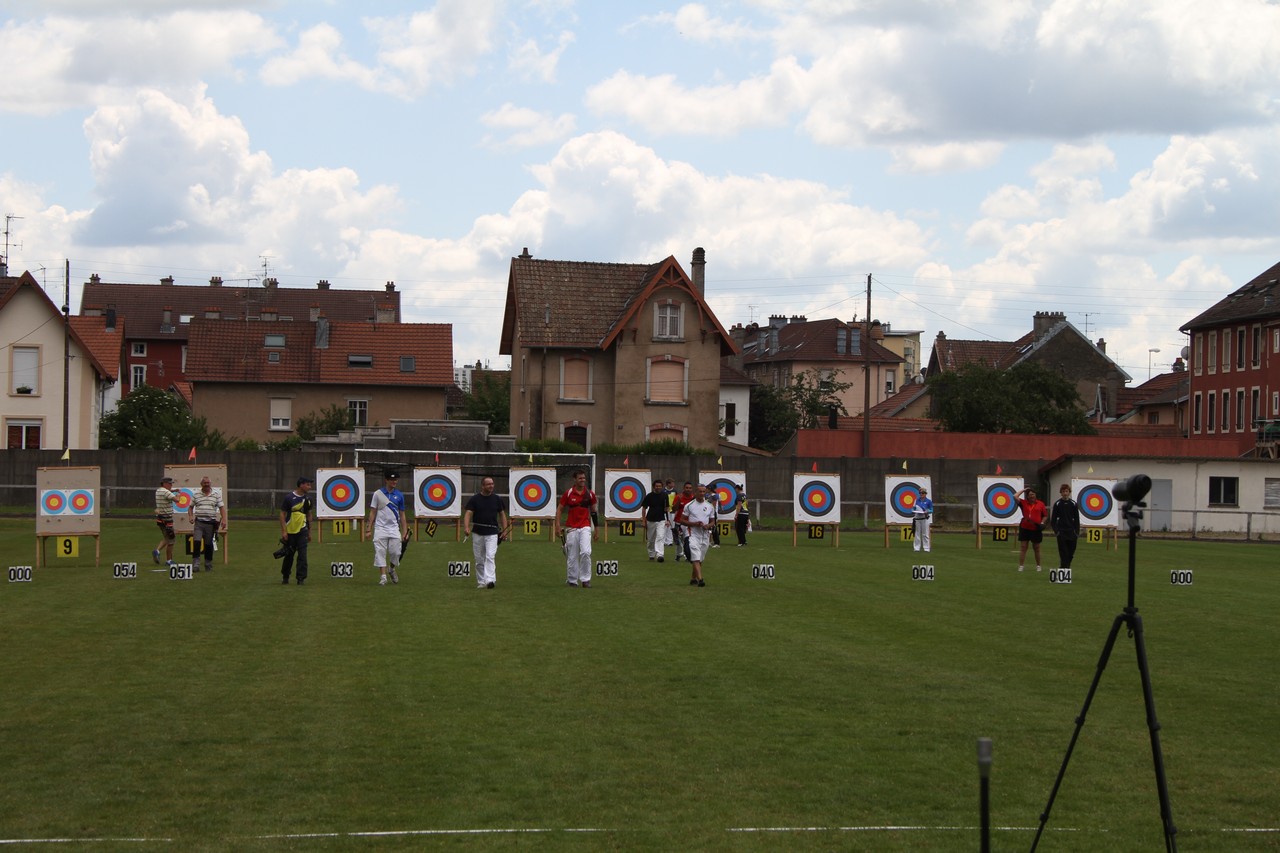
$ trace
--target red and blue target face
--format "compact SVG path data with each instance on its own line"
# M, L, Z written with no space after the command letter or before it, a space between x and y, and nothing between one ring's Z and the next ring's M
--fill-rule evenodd
M708 494L716 500L718 515L730 514L734 512L738 501L740 490L739 486L731 480L725 479L714 479L708 485Z
M62 491L56 490L46 490L41 497L41 504L43 513L47 515L57 515L62 513L67 507L67 497Z
M810 517L822 517L831 514L837 503L835 494L830 484L822 481L813 481L803 485L799 492L799 500L802 511Z
M514 491L514 499L517 505L525 512L534 512L546 509L550 504L553 492L545 477L531 474L522 477L517 481Z
M71 491L68 497L68 506L71 513L75 515L84 516L93 514L96 505L94 493L92 491L81 489Z
M618 510L622 512L633 512L641 508L646 492L642 484L636 477L622 477L615 481L611 487L609 494L610 503Z
M1012 486L1006 483L998 483L990 486L986 489L982 497L983 507L989 515L1002 520L1011 518L1017 510L1016 493Z
M180 488L174 491L177 496L175 503L175 508L180 511L186 511L192 505L194 497L193 491L188 488Z
M445 511L452 507L457 497L456 487L452 480L445 476L437 474L425 477L418 487L419 503L429 511Z
M1109 490L1100 484L1090 484L1081 489L1078 496L1078 505L1082 519L1092 521L1108 521L1112 519L1114 507L1113 498Z
M326 508L334 512L345 513L354 511L359 512L360 488L350 475L340 474L329 477L325 483L320 496Z
M895 513L901 516L908 516L912 515L914 508L920 497L921 486L914 482L902 482L895 486L890 493L890 505Z

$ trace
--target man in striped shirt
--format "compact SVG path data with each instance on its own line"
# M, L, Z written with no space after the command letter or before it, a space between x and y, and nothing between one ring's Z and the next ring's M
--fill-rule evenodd
M193 571L197 568L202 552L204 556L204 572L212 571L213 567L214 543L218 532L226 533L227 527L227 518L221 490L212 488L209 476L204 476L201 481L201 490L195 493L188 509L188 516L193 522Z
M173 564L173 550L175 539L173 523L173 516L174 506L178 496L172 489L174 482L172 477L165 475L155 493L155 522L161 533L161 539L152 553L154 563L160 563L161 549L164 549L166 564Z

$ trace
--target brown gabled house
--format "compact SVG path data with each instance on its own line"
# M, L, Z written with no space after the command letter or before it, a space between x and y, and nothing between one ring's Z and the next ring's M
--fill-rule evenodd
M280 287L276 278L266 278L252 286L227 286L221 277L211 277L207 286L177 285L173 277L162 278L159 284L103 282L96 273L83 286L80 316L106 316L109 323L127 321L126 368L121 381L123 395L142 383L165 389L184 380L191 322L198 318L238 320L250 322L313 321L322 315L332 322L361 322L393 323L401 321L400 294L389 281L383 290L332 289L329 282L321 279L314 289Z
M511 263L499 353L512 356L511 431L517 438L554 438L572 441L588 449L601 442L626 443L670 439L709 449L718 441L720 357L736 353L735 346L705 299L705 253L701 248L694 250L691 279L672 256L653 264L622 264L533 259L527 249Z
M206 418L208 426L232 437L274 442L295 435L297 418L334 406L350 410L355 426L388 425L392 419L445 419L447 394L452 385L452 328L450 324L358 323L280 321L242 321L197 318L190 323L190 351L187 368L193 416Z

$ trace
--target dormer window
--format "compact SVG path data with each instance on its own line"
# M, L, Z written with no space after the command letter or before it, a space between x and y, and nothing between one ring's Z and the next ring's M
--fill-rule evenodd
M347 364L349 368L358 368L371 369L373 366L373 356L362 354L349 354L347 360Z
M677 340L682 338L682 305L674 301L667 301L666 303L654 305L654 331L652 336L656 339Z
M283 349L286 345L286 336L282 334L268 334L264 336L264 348L278 348Z

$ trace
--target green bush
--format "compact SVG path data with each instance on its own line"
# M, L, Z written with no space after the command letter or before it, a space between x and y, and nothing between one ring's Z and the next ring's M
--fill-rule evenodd
M715 456L715 451L710 449L693 447L686 443L668 439L654 441L649 441L626 445L607 443L597 443L592 451L598 454L689 456Z

